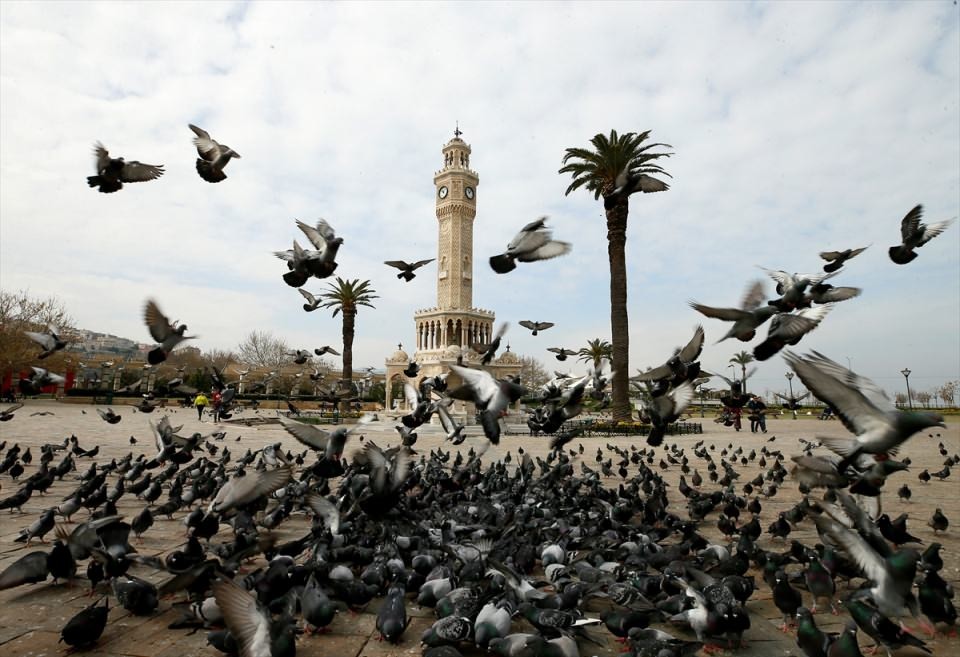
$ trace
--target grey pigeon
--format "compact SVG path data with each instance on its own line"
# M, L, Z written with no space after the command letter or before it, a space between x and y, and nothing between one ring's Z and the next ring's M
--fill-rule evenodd
M868 246L854 249L848 249L841 251L828 251L822 252L818 255L828 263L824 267L824 271L830 273L838 270L849 260L866 250Z
M340 357L341 353L335 349L329 346L322 346L324 347L314 349L315 356L321 357L327 354L331 354Z
M335 261L339 249L343 242L342 238L336 236L335 232L328 222L321 218L314 227L296 219L297 224L316 250L305 250L294 240L292 250L274 252L277 257L287 262L289 271L283 277L285 282L292 287L302 287L311 276L321 279L330 277L339 265Z
M817 327L832 308L832 304L828 304L799 310L795 313L778 313L771 321L766 339L754 348L753 355L757 361L765 361L788 345L795 345L808 333Z
M658 367L650 369L630 379L634 381L649 382L659 381L665 379L679 379L678 383L690 379L690 373L695 377L699 372L699 365L693 366L702 351L705 337L703 327L699 325L695 328L694 337L682 348L677 348L671 358L664 364Z
M689 305L702 314L708 317L734 322L729 330L718 342L734 337L741 341L746 342L751 340L755 337L756 329L778 312L775 308L762 304L765 298L763 283L758 280L753 283L748 288L741 303L741 308L717 308L708 306L691 301Z
M397 274L397 278L402 278L409 282L416 276L414 272L417 269L435 260L435 258L428 259L417 261L412 263L408 263L402 260L398 260L384 261L384 264L401 270L399 274Z
M294 352L288 352L287 355L293 357L293 363L299 365L304 365L311 356L310 352L306 350L299 350L299 349Z
M847 300L858 296L863 291L859 288L846 286L836 287L830 284L824 283L819 283L809 287L800 306L807 307L812 303L823 304Z
M631 160L618 175L614 183L614 189L608 194L604 194L604 208L608 210L616 206L623 198L638 192L651 193L666 191L670 188L667 183L644 173L634 173L630 170L637 164L637 160ZM653 168L665 175L670 176L658 166L650 162L644 162L642 166L648 169ZM665 144L652 144L644 148L652 146L669 146Z
M546 350L556 354L557 361L565 361L570 355L575 355L579 352L571 350L565 348L551 347Z
M290 467L284 467L276 469L244 474L245 476L232 478L221 487L213 501L209 504L208 513L224 513L233 508L247 504L261 497L269 494L285 486L289 482L292 473Z
M237 643L241 657L269 657L273 655L294 654L292 628L286 618L274 622L269 610L260 604L255 596L231 581L217 581L211 587L218 606L222 612L227 627Z
M485 365L489 364L495 356L496 352L500 345L503 336L509 327L509 323L504 322L495 333L493 340L489 344L479 343L475 343L471 344L471 348L479 354L481 354L481 363Z
M142 182L156 179L164 174L163 165L154 165L144 164L137 161L126 162L123 158L111 158L107 150L101 143L97 142L94 149L96 160L97 176L88 176L87 180L89 187L97 187L100 193L112 193L121 189L124 183Z
M797 308L803 303L805 293L808 287L816 285L836 275L836 272L819 274L801 274L797 273L791 274L782 270L771 270L760 267L777 283L776 293L780 295L779 299L768 301L768 305L776 308L782 312L788 312Z
M192 124L188 124L190 129L197 135L193 140L200 157L196 161L196 169L201 178L210 183L216 183L228 178L222 170L232 158L240 159L241 155L228 146L219 143L211 138L206 131Z
M113 411L112 408L108 408L106 412L98 408L97 407L97 412L103 420L110 424L116 424L120 422L123 417Z
M14 412L18 410L23 407L23 403L16 403L4 409L0 410L0 421L4 421L4 422L12 420L14 416Z
M321 299L301 288L298 288L298 292L303 296L306 301L302 307L307 312L311 312L317 309L321 303Z
M551 231L545 227L546 217L542 217L537 220L526 225L521 230L511 241L503 254L492 256L489 260L492 269L499 274L504 274L516 269L516 262L531 262L553 258L569 253L572 247L571 243L553 240Z
M952 219L928 225L921 223L923 205L917 205L901 220L901 232L902 244L890 247L888 251L890 259L897 264L906 264L917 258L917 253L913 250L922 246L946 230L954 220Z
M67 342L60 337L58 327L50 324L46 333L42 333L29 331L24 332L29 338L41 346L44 351L37 357L42 360L55 352L66 348Z
M451 369L465 384L458 395L457 391L451 392L452 397L459 399L467 398L475 403L480 414L481 425L488 440L494 444L498 444L500 436L499 417L507 408L524 394L524 388L510 380L497 380L487 371L451 365Z
M665 394L644 402L644 414L652 425L646 442L653 447L661 444L668 425L677 420L692 400L694 396L693 386L688 382L684 383Z
M39 538L43 543L43 536L53 529L55 522L55 509L51 508L45 510L30 526L21 530L20 535L13 541L24 543L28 545L33 538Z
M148 353L148 361L152 366L165 361L170 352L181 342L188 339L193 339L197 336L185 336L184 334L187 329L187 325L171 321L163 314L154 300L148 299L144 312L144 321L152 337L160 345Z
M531 331L533 336L536 336L541 331L545 330L554 326L555 324L551 322L536 322L528 320L522 320L517 323L523 327Z
M879 455L895 455L900 445L918 431L934 426L945 427L942 416L929 412L903 412L896 408L882 389L870 380L814 351L805 358L789 352L785 356L786 361L814 396L830 406L847 429L856 435L853 439L832 436L820 438L823 445L844 457L837 470L841 471L861 453Z
M24 394L29 395L39 394L43 388L52 385L57 385L65 383L65 377L49 372L47 369L31 366L33 373L28 379L20 379L18 385L20 389Z

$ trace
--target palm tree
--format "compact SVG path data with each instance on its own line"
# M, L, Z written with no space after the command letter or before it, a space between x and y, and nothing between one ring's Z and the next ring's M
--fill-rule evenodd
M746 365L754 361L754 356L750 353L746 351L741 351L729 359L730 363L740 366L742 371L742 385L741 389L743 394L746 394Z
M605 358L609 360L612 356L612 347L609 341L598 339L588 340L587 346L583 347L578 350L578 361L587 362L592 362L594 367L599 367L601 361Z
M670 147L659 143L644 144L651 132L618 134L612 129L609 137L599 133L591 140L594 150L579 148L568 148L563 158L563 165L559 172L572 174L573 180L566 190L565 195L581 187L593 192L595 199L603 198L606 217L610 274L610 293L613 377L611 410L615 420L630 420L631 410L628 393L629 344L627 302L627 280L625 258L626 229L629 210L629 196L637 192L666 191L669 185L647 174L654 173L668 175L654 160L672 155L664 152L650 152L654 147Z
M329 283L327 290L320 295L323 300L321 306L325 308L333 308L333 317L342 311L342 335L343 343L342 364L343 362L341 387L348 390L352 381L352 352L355 330L355 319L359 305L373 308L372 299L378 298L368 279L362 282L358 279L346 280L337 277L336 283Z

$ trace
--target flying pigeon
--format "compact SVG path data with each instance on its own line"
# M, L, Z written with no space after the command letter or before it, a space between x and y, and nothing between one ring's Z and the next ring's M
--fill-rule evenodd
M295 654L293 626L286 616L275 622L268 609L262 605L254 595L231 581L217 581L211 586L217 605L223 613L225 623L238 648L238 653L244 657L267 657L271 655Z
M565 361L570 355L575 355L579 352L563 348L552 347L547 349L549 351L556 354L556 359L559 361Z
M827 304L801 310L794 314L784 313L779 313L772 319L766 339L754 348L753 355L757 361L765 361L788 345L796 345L804 335L815 329L832 308L832 304Z
M65 377L52 373L45 369L32 366L33 374L27 379L20 379L18 385L20 389L24 394L29 395L39 394L44 387L51 385L58 385L65 382Z
M923 210L923 205L917 205L902 219L901 226L902 244L890 247L888 251L890 259L895 263L901 265L909 263L917 257L914 249L922 246L946 230L954 219L927 225L920 222Z
M210 183L217 183L227 178L223 170L231 158L241 159L241 155L228 146L219 143L212 139L206 131L192 124L188 124L190 129L197 135L192 141L197 148L199 156L196 161L196 169L201 178Z
M803 303L807 287L818 285L828 278L835 276L837 272L818 274L791 274L782 270L770 270L760 267L777 283L776 293L782 296L778 299L768 301L768 305L773 307L783 312L788 312L797 308Z
M614 189L608 194L604 195L604 208L608 210L614 207L624 198L637 192L648 193L667 191L670 187L667 183L642 173L631 173L631 168L636 164L636 160L631 160L618 175L614 183ZM656 167L661 174L670 175L649 162L642 165L646 167ZM651 146L668 146L665 144L654 144Z
M492 268L497 274L505 274L516 268L516 262L531 262L553 258L569 253L572 247L570 243L553 240L551 231L545 227L546 216L524 226L508 245L505 253L491 257L489 261Z
M811 303L824 304L847 300L858 296L863 291L859 288L846 286L836 287L830 284L824 283L819 283L809 287L798 307L809 307Z
M277 257L287 262L289 271L283 276L284 281L292 287L302 287L311 276L321 279L328 277L336 270L338 264L335 259L344 239L336 236L332 227L323 219L319 219L314 227L297 220L297 225L317 250L304 250L295 239L292 250L273 252Z
M704 305L691 301L689 305L702 314L708 317L734 322L733 326L718 342L734 337L743 342L748 342L755 337L756 329L773 316L778 310L769 306L761 305L765 298L762 281L757 280L748 287L739 309L733 308L716 308Z
M818 255L824 260L829 262L824 267L824 271L830 273L838 270L849 260L866 250L868 246L854 249L848 249L841 251L828 251L822 252Z
M480 419L485 435L491 443L498 444L500 436L499 417L507 408L524 394L524 388L508 379L497 380L487 371L451 365L451 370L459 376L464 383L464 388L451 392L451 396L458 399L466 398L474 402L480 412Z
M431 258L410 263L400 260L384 261L384 264L401 270L399 274L397 274L397 278L402 278L409 282L416 276L414 272L417 269L435 260L435 258Z
M97 176L88 176L87 180L89 187L99 187L98 191L102 193L112 193L121 189L124 183L141 182L153 180L163 175L163 165L154 165L144 164L137 161L125 162L124 158L111 158L107 150L101 143L97 142L94 149L96 160Z
M518 322L519 325L532 331L532 335L534 336L538 335L538 332L545 330L554 326L555 324L551 322L535 322L527 320L522 320Z
M43 359L60 350L64 349L68 343L59 336L59 329L52 324L48 326L48 331L45 333L27 331L23 332L32 340L40 345L44 350L37 358Z
M300 365L306 364L307 360L311 358L310 352L306 350L301 350L297 349L295 352L289 352L285 355L293 357L293 363Z
M0 421L6 422L12 420L14 416L14 412L18 410L23 407L23 403L16 403L4 409L0 410Z
M488 344L478 343L471 344L471 348L476 352L481 355L481 364L486 365L493 360L500 345L503 336L509 327L509 322L503 322L495 334L492 342Z
M165 361L170 352L181 342L188 339L193 339L197 336L185 336L184 334L187 329L185 324L177 325L177 322L170 322L166 316L161 312L155 301L149 299L145 305L144 320L152 337L160 345L148 353L148 361L152 366Z
M788 352L784 358L812 394L831 407L848 430L856 435L854 439L831 436L820 437L822 444L845 458L837 468L840 472L861 453L873 454L880 458L895 455L901 444L918 431L935 426L946 427L940 415L929 412L900 412L882 389L870 380L814 351L811 355L804 357Z
M315 296L309 292L301 288L298 288L298 292L303 296L306 301L302 307L307 312L311 312L317 309L321 303L321 299Z
M668 425L677 420L692 400L694 396L693 388L688 381L668 392L644 403L644 414L652 426L647 438L647 443L652 446L657 446L661 444Z
M705 335L702 325L697 325L693 338L682 348L677 348L674 353L666 363L658 367L650 369L630 379L634 381L645 382L654 382L669 379L673 385L679 385L685 381L691 381L699 375L700 371L699 365L696 361L702 351Z
M341 356L340 352L329 346L322 346L324 347L314 349L315 356L321 357L327 354L331 354L337 356Z

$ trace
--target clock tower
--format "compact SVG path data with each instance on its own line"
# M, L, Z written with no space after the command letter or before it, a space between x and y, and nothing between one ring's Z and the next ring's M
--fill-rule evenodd
M421 366L417 381L409 381L415 385L423 378L448 373L450 365L458 363L475 366L479 363L479 355L469 347L474 343L489 343L494 333L495 316L492 311L473 307L473 283L474 277L473 230L476 214L478 174L470 168L471 147L460 138L462 133L457 127L453 137L442 147L443 167L433 175L435 212L438 225L437 274L437 289L436 306L414 312L416 350L412 358L401 347L387 359L387 409L391 408L392 382L406 380L402 373L412 359ZM519 373L519 358L507 348L497 360L485 367L498 377Z
M480 177L470 167L471 147L460 138L461 132L457 128L453 138L443 147L444 167L433 176L436 193L435 208L439 232L437 263L437 304L440 309L456 309L467 310L472 307L473 256L473 225L476 214L476 192Z

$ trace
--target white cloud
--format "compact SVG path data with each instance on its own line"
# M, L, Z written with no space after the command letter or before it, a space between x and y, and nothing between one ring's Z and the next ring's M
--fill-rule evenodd
M434 305L434 264L406 285L380 263L385 259L431 257L437 250L432 175L441 165L440 149L458 119L481 179L475 238L475 305L496 310L499 320L542 319L558 325L534 339L515 326L508 335L514 349L553 364L544 346L578 347L592 337L609 337L605 229L601 206L584 191L563 197L569 179L556 174L566 146L585 146L596 132L652 129L652 139L673 145L671 192L632 200L628 245L632 368L659 363L703 320L710 344L726 329L687 308L689 297L713 305L736 304L747 282L763 274L754 265L800 271L817 269L819 250L874 244L838 279L865 288L863 297L841 305L801 346L820 349L894 389L903 365L932 381L960 377L960 236L957 225L926 247L909 267L892 266L884 251L897 240L900 216L921 201L931 221L957 215L960 196L960 40L955 7L948 4L734 3L571 3L547 4L325 3L156 4L4 2L0 7L0 279L4 288L60 295L82 326L146 340L139 311L149 295L201 335L200 347L233 347L250 328L267 328L304 347L339 340L339 321L322 312L302 313L300 297L280 280L284 265L270 254L298 236L293 220L326 217L345 239L338 275L371 280L382 298L358 315L355 363L379 364L399 340L412 349L414 309ZM572 255L496 277L483 263L526 222L548 213L557 237L575 242ZM113 154L167 166L163 179L102 196L87 188L93 141L102 140ZM213 186L196 177L187 122L197 123L244 155L228 167L229 180ZM708 345L703 361L719 369L742 344ZM761 365L756 382L781 387L780 362Z

